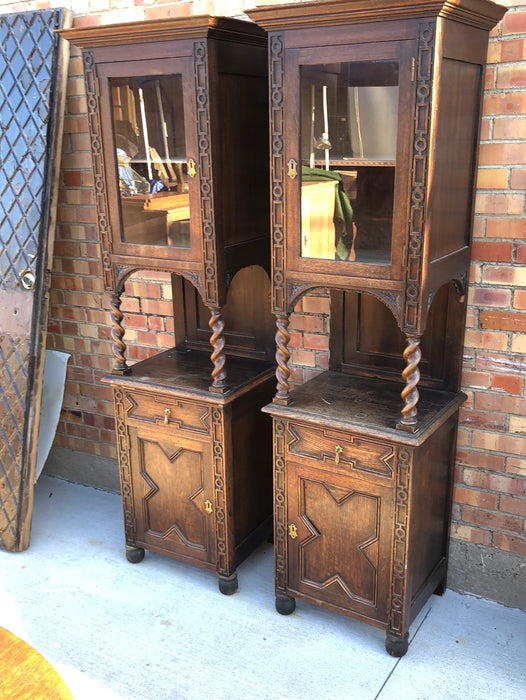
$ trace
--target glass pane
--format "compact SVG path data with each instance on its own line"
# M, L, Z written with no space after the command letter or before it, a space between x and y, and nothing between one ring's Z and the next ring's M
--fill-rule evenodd
M124 243L190 248L190 219L184 123L182 78L179 74L170 76L115 78L111 79L113 122L116 150L116 164L120 194L122 218L121 236Z
M381 264L390 264L398 104L398 63L389 60L301 66L301 257Z

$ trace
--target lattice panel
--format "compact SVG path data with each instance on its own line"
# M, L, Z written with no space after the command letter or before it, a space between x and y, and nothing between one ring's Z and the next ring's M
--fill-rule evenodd
M48 222L46 214L50 189L50 144L54 122L53 105L57 79L57 37L53 31L63 25L63 12L58 9L4 15L0 17L0 290L4 306L10 306L10 292L19 291L19 274L28 267L37 272L39 249L45 255ZM0 548L13 549L17 546L19 510L23 477L25 424L29 410L28 399L31 393L29 368L36 344L23 330L12 331L0 327ZM35 291L27 293L27 304L32 307L34 295L39 298L41 290L37 283Z

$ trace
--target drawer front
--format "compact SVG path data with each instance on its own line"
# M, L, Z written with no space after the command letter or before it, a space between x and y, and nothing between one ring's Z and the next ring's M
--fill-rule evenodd
M392 479L396 462L396 446L390 443L363 437L349 432L324 426L295 422L288 422L286 434L286 449L287 455L296 461L307 463L328 468L345 473L361 473L377 476L383 479Z
M209 436L211 432L210 423L210 416L211 410L210 406L204 403L156 393L125 391L125 409L126 421L130 424L139 423L143 425L160 425L182 430L197 436Z

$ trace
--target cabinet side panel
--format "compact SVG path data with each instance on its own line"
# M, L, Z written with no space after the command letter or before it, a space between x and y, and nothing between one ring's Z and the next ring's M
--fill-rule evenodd
M223 210L223 233L226 246L236 245L263 236L267 241L262 251L268 259L270 254L269 192L268 121L268 92L266 75L246 75L221 73L218 77L218 100L219 122L221 130L219 141L221 152L221 178L215 183L220 192ZM266 50L256 47L261 54L261 63L266 70Z
M451 475L453 466L456 440L457 413L448 421L417 451L413 479L408 571L408 600L411 607L411 621L415 617L424 602L444 579L446 570L447 546L450 512Z
M480 95L483 66L444 58L441 68L440 89L435 139L433 173L431 182L429 209L433 214L430 249L429 253L431 262L469 245L470 235L480 108Z
M269 416L261 412L261 408L272 400L275 388L275 380L272 376L266 382L247 393L234 403L232 409L233 470L233 483L235 511L235 537L238 562L243 556L243 543L250 538L263 539L271 533L272 498L272 422ZM265 531L258 534L259 530Z

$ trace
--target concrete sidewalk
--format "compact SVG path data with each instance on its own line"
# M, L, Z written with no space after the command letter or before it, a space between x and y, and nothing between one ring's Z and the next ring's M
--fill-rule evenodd
M411 628L411 643L406 657L393 659L384 650L384 632L300 602L292 616L282 617L274 611L272 545L262 546L239 567L239 593L226 597L219 593L215 574L148 552L143 562L134 566L125 560L120 496L43 475L37 484L31 549L19 554L0 553L0 624L26 640L48 659L62 675L77 700L374 700L521 700L526 697L526 613L487 601L449 591L442 597L433 596Z

